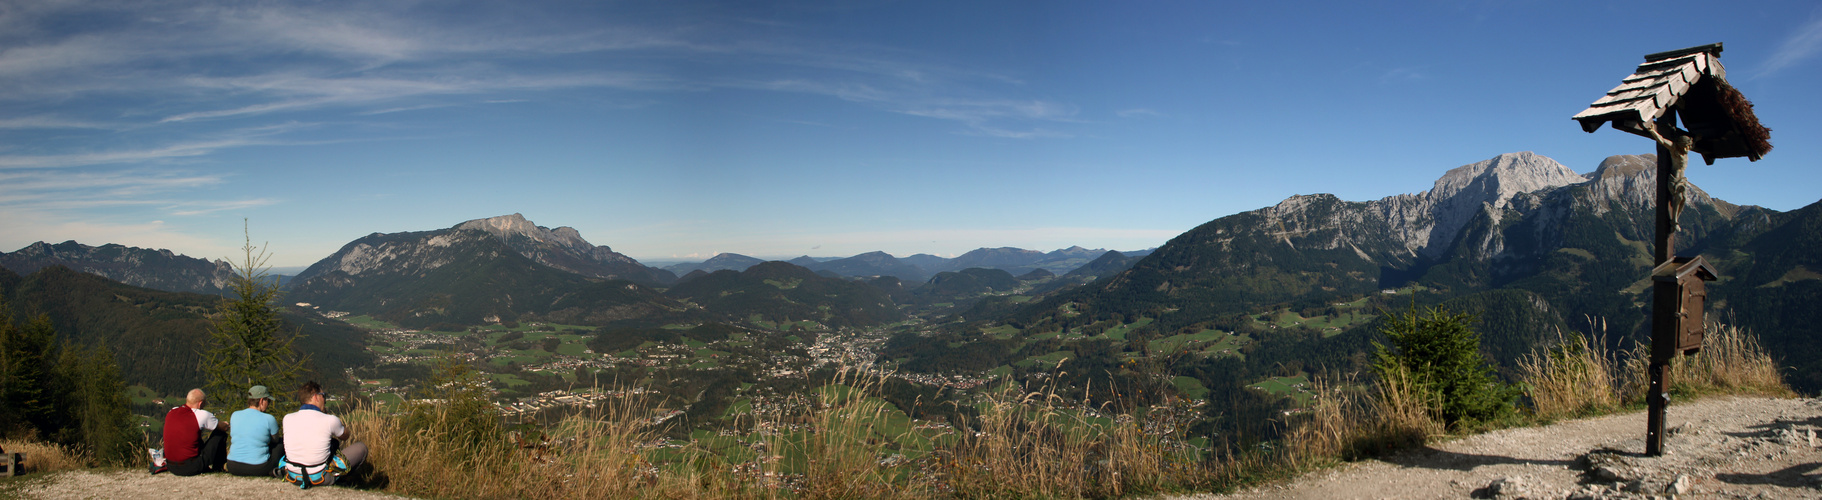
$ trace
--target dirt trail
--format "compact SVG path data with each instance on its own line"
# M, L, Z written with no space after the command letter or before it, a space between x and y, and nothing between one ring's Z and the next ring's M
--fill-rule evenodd
M1720 397L1692 402L1673 402L1668 412L1669 433L1664 457L1643 457L1645 413L1639 412L1570 421L1544 427L1508 429L1406 451L1386 458L1354 463L1300 477L1284 484L1259 487L1229 495L1195 495L1175 497L1181 500L1252 499L1505 498L1589 499L1612 498L1822 498L1822 435L1822 400Z
M241 477L218 473L181 478L170 474L149 475L143 470L133 471L65 471L32 479L20 478L24 482L16 487L0 488L0 498L10 494L26 499L142 499L175 498L203 500L259 500L301 498L345 499L397 499L402 497L338 487L322 487L303 490L277 479Z

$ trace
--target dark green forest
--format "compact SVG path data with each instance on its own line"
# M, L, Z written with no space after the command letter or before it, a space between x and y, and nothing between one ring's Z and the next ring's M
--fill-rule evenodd
M200 364L209 325L207 318L224 298L214 295L157 291L125 285L90 274L77 272L55 265L23 277L0 268L0 295L13 305L13 322L43 316L59 334L59 338L81 345L101 346L112 352L127 384L145 385L162 394L176 394L205 384ZM338 321L325 321L319 315L286 310L282 315L287 329L295 329L302 334L296 345L309 356L311 373L336 374L347 368L370 365L373 357L364 349L363 331ZM342 376L320 377L324 380L342 380Z

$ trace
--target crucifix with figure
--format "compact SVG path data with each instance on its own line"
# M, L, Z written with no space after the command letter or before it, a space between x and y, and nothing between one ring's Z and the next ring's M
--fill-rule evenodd
M1712 165L1715 159L1745 157L1754 162L1770 151L1769 130L1758 122L1751 103L1727 82L1724 68L1719 61L1722 43L1713 44L1645 55L1645 62L1604 96L1573 117L1590 134L1608 122L1615 129L1652 139L1656 144L1656 213L1652 303L1646 455L1662 455L1670 362L1678 355L1698 352L1706 329L1703 324L1707 282L1720 276L1701 256L1683 257L1676 256L1676 234L1680 229L1679 219L1688 201L1688 184L1684 176L1690 151L1701 154L1706 164Z

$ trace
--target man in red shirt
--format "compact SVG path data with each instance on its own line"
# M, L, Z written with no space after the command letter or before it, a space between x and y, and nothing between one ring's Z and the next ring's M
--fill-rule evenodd
M217 417L203 408L206 404L206 394L200 389L193 389L186 395L186 404L171 409L165 417L163 434L165 469L178 476L192 476L205 472L221 470L226 460L227 423L219 421ZM154 475L159 469L153 469Z

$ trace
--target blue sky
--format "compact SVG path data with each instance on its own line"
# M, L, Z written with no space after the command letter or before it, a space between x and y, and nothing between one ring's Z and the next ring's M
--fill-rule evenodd
M1756 164L1736 158L1690 169L1691 180L1721 199L1789 211L1822 199L1822 119L1822 4L1797 2L1198 2L380 2L0 1L0 251L42 240L157 247L206 258L228 257L241 242L243 217L280 266L304 266L369 233L439 229L470 219L520 212L542 226L575 226L587 239L649 262L735 252L762 257L845 256L865 252L956 254L982 246L1146 248L1212 219L1316 192L1363 200L1427 189L1447 169L1510 152L1535 151L1586 173L1607 155L1651 153L1650 141L1609 129L1584 134L1569 117L1616 84L1648 53L1722 41L1730 81L1755 103L1777 149Z

